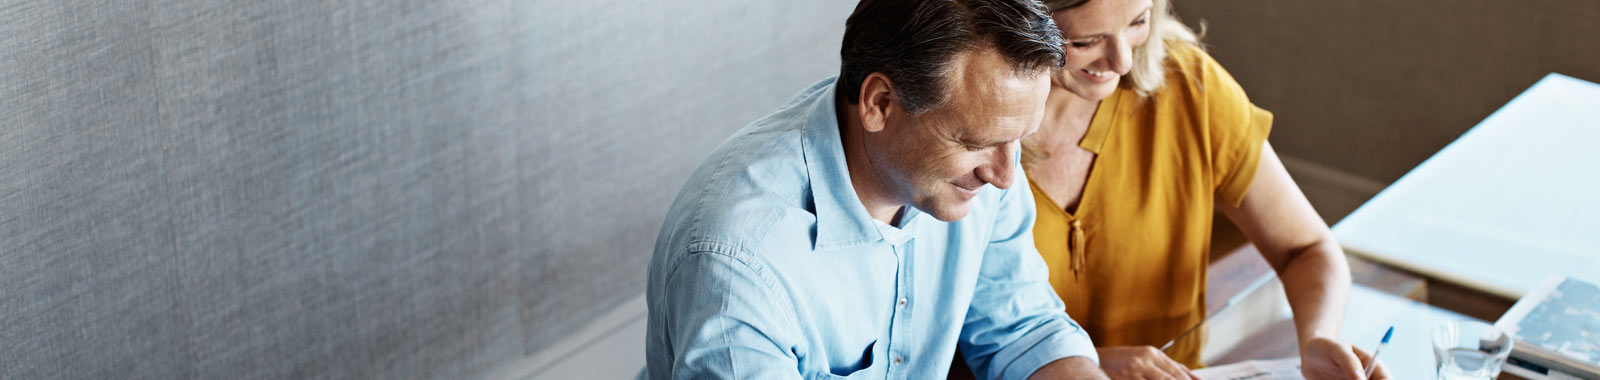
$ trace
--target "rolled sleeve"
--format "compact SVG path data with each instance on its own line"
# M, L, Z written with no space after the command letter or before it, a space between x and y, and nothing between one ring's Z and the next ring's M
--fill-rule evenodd
M1018 179L1015 186L1002 195L1000 212L997 216L992 238L984 254L976 290L964 324L959 344L973 370L984 378L1025 379L1046 364L1066 357L1087 357L1098 362L1094 346L1086 332L1065 313L1064 305L1048 283L1048 269L1033 244L1031 232L1034 216L1032 195L1025 179Z
M1013 358L996 372L992 378L1007 379L1026 379L1045 365L1062 358L1077 357L1086 357L1098 363L1098 357L1092 341L1080 328L1069 319L1060 323L1052 323L1036 329L999 353L996 358ZM1016 353L1006 352L1013 347L1021 348Z

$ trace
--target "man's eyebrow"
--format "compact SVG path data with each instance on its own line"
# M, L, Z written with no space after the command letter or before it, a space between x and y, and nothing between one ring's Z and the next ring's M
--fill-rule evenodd
M1001 138L999 139L981 139L977 140L967 139L963 139L963 143L970 145L982 147L990 147L1004 145L1016 140L1014 139Z
M992 140L976 136L968 135L963 135L957 138L957 141L963 145L974 147L987 147L995 145L999 145Z
M986 141L982 140L969 138L964 136L958 141L964 145L973 146L986 146Z

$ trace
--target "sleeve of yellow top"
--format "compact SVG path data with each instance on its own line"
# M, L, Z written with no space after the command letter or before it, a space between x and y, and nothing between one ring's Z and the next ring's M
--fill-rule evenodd
M1214 189L1216 196L1234 207L1240 205L1254 178L1262 149L1271 128L1273 117L1271 113L1252 104L1242 88L1224 68L1206 53L1195 50L1196 59L1189 61L1199 66L1195 70L1204 105L1207 125L1212 151L1212 175L1216 180Z
M1259 165L1263 145L1270 131L1273 115L1268 111L1252 105L1251 120L1247 136L1244 140L1246 146L1240 147L1242 155L1235 166L1229 170L1230 175L1223 176L1218 187L1218 195L1231 206L1237 207L1241 205Z

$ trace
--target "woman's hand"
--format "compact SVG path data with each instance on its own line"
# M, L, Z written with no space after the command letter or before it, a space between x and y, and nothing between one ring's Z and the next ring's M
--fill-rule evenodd
M1367 365L1372 361L1370 354L1352 346L1321 336L1310 338L1301 349L1302 374L1309 380L1362 380ZM1391 379L1387 371L1380 363L1370 379L1383 380Z
M1161 351L1152 346L1119 346L1117 347L1097 347L1101 367L1112 380L1135 379L1146 379L1199 380L1191 374L1186 366L1173 360Z

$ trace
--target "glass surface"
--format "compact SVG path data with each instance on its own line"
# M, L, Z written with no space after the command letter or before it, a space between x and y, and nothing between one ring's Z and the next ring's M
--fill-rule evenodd
M1217 311L1206 317L1200 324L1160 348L1171 355L1171 348L1196 343L1201 347L1200 362L1208 366L1253 360L1264 360L1298 356L1298 345L1291 311L1287 304L1281 284L1274 276L1268 275L1259 279L1228 301Z
M1174 339L1168 346L1175 346L1183 340L1199 340L1201 349L1201 362L1207 366L1217 366L1253 360L1268 360L1298 357L1298 340L1291 312L1281 284L1276 277L1268 275L1228 301L1225 306L1207 317L1201 325ZM1437 373L1431 338L1432 329L1444 322L1469 320L1473 318L1413 300L1358 285L1352 285L1339 340L1371 353L1390 326L1396 328L1391 341L1382 351L1378 359L1389 373L1391 379L1433 379Z
M1433 349L1436 361L1437 378L1443 380L1484 380L1493 379L1500 373L1501 368L1512 349L1513 343L1512 339L1499 329L1487 323L1476 321L1448 321L1440 324L1434 329L1432 335Z

